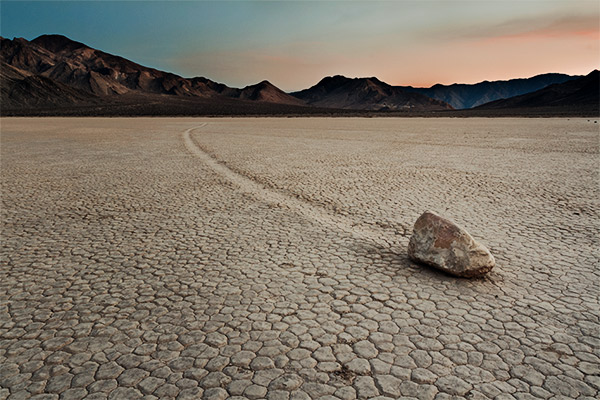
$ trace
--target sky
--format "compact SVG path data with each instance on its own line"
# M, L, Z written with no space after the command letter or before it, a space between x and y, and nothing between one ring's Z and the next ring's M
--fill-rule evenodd
M376 77L392 85L409 85L426 87L436 84L469 83L527 77L550 72L582 75L600 67L600 0L494 0L460 1L449 0L393 1L222 1L42 1L34 2L1 0L0 5L0 34L5 38L22 37L29 40L43 34L60 34L106 52L119 55L143 65L190 77L201 76L236 87L243 87L266 79L286 91L300 90L314 85L325 76Z

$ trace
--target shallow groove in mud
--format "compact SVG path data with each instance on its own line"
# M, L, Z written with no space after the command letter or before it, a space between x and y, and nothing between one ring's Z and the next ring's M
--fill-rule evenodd
M360 224L345 217L333 214L302 199L279 192L233 170L213 157L202 149L192 136L192 132L205 127L207 123L190 128L183 132L183 139L187 149L215 172L228 180L244 193L278 207L290 209L291 211L318 222L326 227L350 234L354 237L371 242L385 248L391 247L389 241L385 240L385 233ZM391 241L398 241L397 237Z

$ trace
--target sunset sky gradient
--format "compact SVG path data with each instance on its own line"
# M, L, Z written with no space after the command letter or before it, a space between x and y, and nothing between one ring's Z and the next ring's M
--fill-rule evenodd
M430 86L436 83L465 83L526 77L548 72L586 74L600 66L600 2L596 0L524 1L497 0L487 1L225 1L213 2L204 1L54 2L8 2L0 2L0 32L3 37L23 37L29 40L46 33L59 33L107 52L119 55L144 65L176 73L185 77L204 76L231 86L242 87L266 79L284 90L299 90L313 85L325 76L339 74L351 77L375 76L388 83L398 85Z

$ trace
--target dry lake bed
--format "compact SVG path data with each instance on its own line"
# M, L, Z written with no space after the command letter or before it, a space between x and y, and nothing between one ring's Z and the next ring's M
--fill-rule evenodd
M600 389L599 272L600 165L598 124L586 119L326 119L312 118L186 119L120 118L17 119L1 119L0 399L72 399L197 398L300 399L597 398ZM458 279L409 261L405 252L414 221L425 210L434 210L462 225L494 254L497 265L483 280Z

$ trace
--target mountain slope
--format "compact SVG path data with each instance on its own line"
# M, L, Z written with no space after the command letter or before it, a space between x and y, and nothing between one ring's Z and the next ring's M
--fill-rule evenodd
M432 98L447 102L456 109L466 109L475 107L479 105L499 99L512 97L523 94L533 92L553 84L566 82L580 77L561 74L551 73L549 74L544 74L524 79L515 79L504 81L486 81L475 84L460 84L444 85L438 84L428 88L417 88L409 86L401 86L402 89L411 92L420 93Z
M39 107L43 108L61 106L88 104L94 104L99 101L98 97L90 93L85 92L60 83L48 78L23 71L2 62L0 66L0 103L2 107L7 109Z
M301 101L285 93L266 81L243 89L235 89L202 77L187 79L174 74L142 66L127 59L100 51L60 35L43 35L30 42L19 37L13 40L1 38L0 60L12 66L28 72L98 96L153 94L203 98L216 98L227 97L283 104L303 105Z
M326 77L312 87L292 94L295 97L302 100L311 105L330 108L374 110L409 110L414 111L437 110L447 110L453 108L444 102L432 99L418 93L409 93L399 88L391 86L374 78L349 78L339 75L331 77Z
M600 74L598 70L595 70L586 76L559 84L555 84L534 92L506 99L497 100L480 106L475 109L481 110L510 109L521 109L547 107L579 108L583 109L587 108L599 110L600 102Z
M21 38L11 40L2 38L0 57L4 62L37 75L41 75L72 87L98 95L111 95L128 93L133 91L146 93L200 96L209 96L214 93L207 84L201 81L192 82L176 75L145 67L121 57L112 55L89 47L81 43L73 41L61 35L43 35L29 42Z

